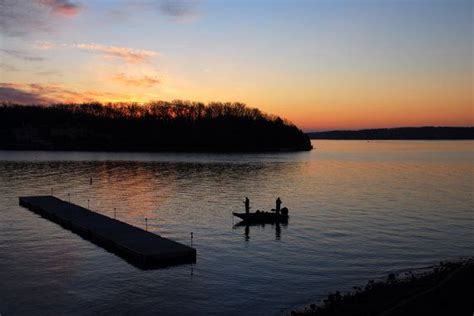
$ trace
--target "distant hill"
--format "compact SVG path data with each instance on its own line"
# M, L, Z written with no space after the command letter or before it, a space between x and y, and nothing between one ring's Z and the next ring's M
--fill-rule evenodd
M0 105L0 149L69 150L112 151L232 151L299 151L312 149L310 138L294 125L278 116L267 115L255 108L250 108L241 103L226 103L214 102L206 105L201 103L182 101L177 100L172 102L157 101L146 105L128 104L111 104L103 105L98 103L82 104L65 104L45 106L29 106L5 104Z
M451 140L474 139L474 127L408 127L404 128L371 129L357 130L343 130L306 133L312 139L322 139L373 140Z

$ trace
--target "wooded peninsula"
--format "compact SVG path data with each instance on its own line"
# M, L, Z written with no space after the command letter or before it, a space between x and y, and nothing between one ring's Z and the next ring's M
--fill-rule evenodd
M131 103L104 104L96 103L78 104L32 105L3 104L0 108L0 149L43 150L131 151L213 151L233 152L304 151L312 149L309 137L293 124L279 117L262 113L259 109L251 108L241 103L228 103L214 102L207 104L177 100L172 102L158 101L142 105Z
M312 139L356 140L451 140L474 139L474 127L437 127L428 126L424 127L414 127L392 128L371 129L357 130L342 130L308 133L308 136Z

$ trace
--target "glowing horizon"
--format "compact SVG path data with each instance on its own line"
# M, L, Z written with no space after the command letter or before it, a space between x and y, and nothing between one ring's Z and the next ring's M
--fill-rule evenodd
M474 126L473 96L473 3L469 0L372 0L258 1L177 0L137 1L45 0L25 1L7 0L2 2L0 30L0 101L24 103L85 102L140 102L180 99L207 103L211 101L242 102L268 113L286 118L305 130L351 129L416 126Z

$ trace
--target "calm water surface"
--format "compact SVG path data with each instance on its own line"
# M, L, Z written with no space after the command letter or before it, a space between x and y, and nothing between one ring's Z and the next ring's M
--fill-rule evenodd
M20 314L80 314L115 313L156 314L273 314L321 298L331 291L348 289L392 272L431 265L440 261L474 254L474 141L372 141L315 141L312 152L276 154L184 154L104 153L0 152L0 311L1 315ZM117 218L143 228L145 216L149 218L149 230L186 244L190 243L190 232L194 232L194 244L198 252L197 264L147 271L139 270L118 257L64 229L18 206L18 196L50 193L52 188L56 196L83 206L90 200L90 208L111 217L117 207ZM235 226L230 212L242 210L244 196L250 197L252 209L269 210L278 195L290 210L290 220L287 226Z

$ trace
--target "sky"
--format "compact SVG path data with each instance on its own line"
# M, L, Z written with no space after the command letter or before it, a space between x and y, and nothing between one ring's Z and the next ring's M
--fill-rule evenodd
M46 104L62 102L146 102L156 100L173 100L241 102L287 119L306 131L319 130L414 126L474 126L473 57L473 21L474 1L470 0L144 0L0 0L0 101L27 104Z

